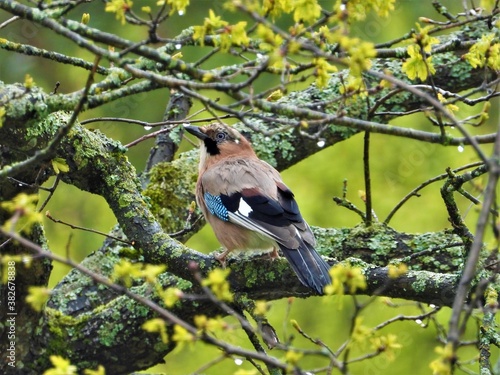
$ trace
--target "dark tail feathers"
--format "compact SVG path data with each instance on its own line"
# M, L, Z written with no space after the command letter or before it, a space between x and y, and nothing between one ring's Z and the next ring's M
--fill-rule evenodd
M321 295L323 294L323 288L331 283L331 279L328 271L330 267L316 251L313 247L303 242L298 249L290 249L280 244L280 248L301 282L306 286L314 290Z

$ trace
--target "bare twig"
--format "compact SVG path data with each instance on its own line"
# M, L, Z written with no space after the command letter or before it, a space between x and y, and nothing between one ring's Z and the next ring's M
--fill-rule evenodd
M388 215L384 222L386 224L388 224L394 215L408 200L414 196L418 197L419 196L418 192L427 186L433 183L444 179L450 175L447 173L443 173L424 182L418 186L409 193L399 202L395 206ZM453 172L455 173L471 168L478 167L485 164L482 162L474 162L476 163L471 163L461 167L454 169Z
M49 211L48 210L45 214L46 217L55 223L62 224L70 227L70 228L84 231L97 234L126 244L131 246L134 245L130 242L114 236L105 233L94 229L88 228L83 227L68 223L58 219L56 219L51 215Z
M370 132L366 131L364 135L363 165L365 188L364 200L366 208L365 211L365 224L368 228L372 223L372 201L371 186L370 163Z
M483 239L491 208L494 201L495 193L500 173L498 162L500 153L500 129L497 133L497 137L492 157L486 161L490 173L488 183L485 191L483 204L481 210L477 223L475 236L468 253L468 257L458 286L452 309L452 315L449 322L448 340L453 346L455 350L458 346L460 335L463 333L459 331L459 323L463 305L470 289L470 284L475 274L480 252L483 245Z

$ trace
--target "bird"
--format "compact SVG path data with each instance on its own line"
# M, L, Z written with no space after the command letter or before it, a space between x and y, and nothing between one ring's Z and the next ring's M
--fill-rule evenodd
M315 250L315 238L307 222L303 219L293 193L284 183L278 171L266 162L258 158L249 141L237 130L223 123L213 123L205 126L184 125L184 129L201 141L198 177L196 188L196 201L206 219L211 226L218 240L226 250L216 258L224 265L227 255L234 251L270 251L272 258L278 257L278 248L287 260L301 283L320 295L324 293L324 287L332 283L329 273L330 266Z

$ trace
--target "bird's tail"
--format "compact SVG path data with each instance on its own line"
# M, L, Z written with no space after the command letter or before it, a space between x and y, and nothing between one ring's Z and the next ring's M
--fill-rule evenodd
M306 286L314 290L321 295L325 286L331 284L331 279L329 273L330 266L326 262L316 251L313 246L312 246L302 241L301 246L297 249L290 249L281 244L279 244L281 250L301 282Z

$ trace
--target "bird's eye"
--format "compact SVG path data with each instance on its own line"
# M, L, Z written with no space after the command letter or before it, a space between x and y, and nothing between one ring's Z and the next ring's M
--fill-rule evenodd
M221 142L225 140L227 136L227 133L223 132L218 132L216 135L216 140L217 142Z

